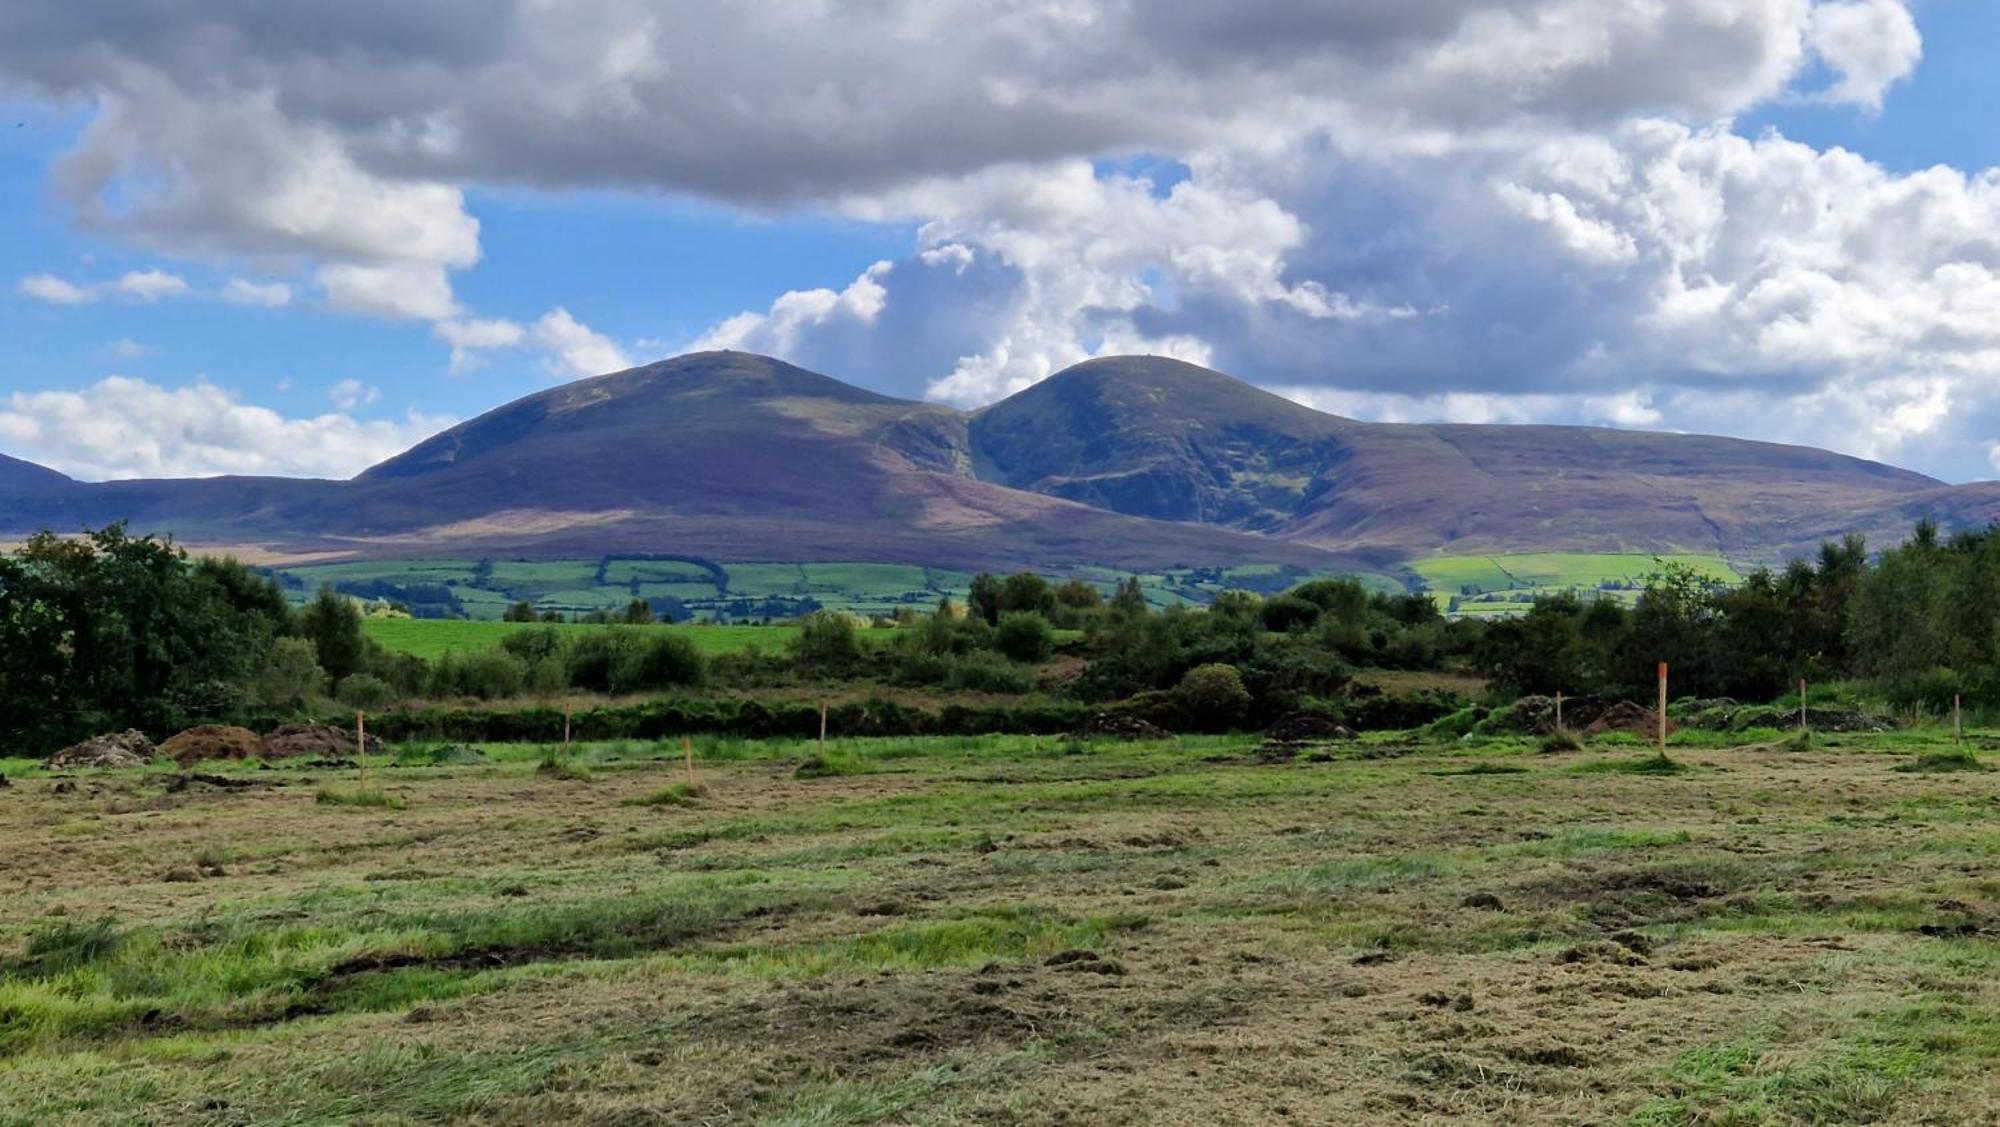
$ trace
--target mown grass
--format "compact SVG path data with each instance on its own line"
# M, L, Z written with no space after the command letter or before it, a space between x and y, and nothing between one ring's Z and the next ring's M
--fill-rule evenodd
M1996 982L1994 776L1889 771L1950 741L1921 732L1816 738L1811 756L1676 741L1674 775L1635 772L1651 753L1633 743L1588 741L1588 763L1539 758L1532 737L1363 741L1331 761L1256 764L1253 737L1190 737L1157 746L1010 737L828 741L831 775L799 774L817 741L695 741L708 794L685 787L678 740L575 744L569 758L594 772L590 786L542 785L543 746L487 745L478 761L442 764L411 747L388 769L410 809L318 807L308 769L236 767L274 785L169 795L144 773L98 775L68 794L32 776L0 794L0 837L21 891L0 903L0 1122L231 1118L247 1121L1031 1121L1058 1101L1078 1120L1750 1123L1979 1120L1994 1113Z

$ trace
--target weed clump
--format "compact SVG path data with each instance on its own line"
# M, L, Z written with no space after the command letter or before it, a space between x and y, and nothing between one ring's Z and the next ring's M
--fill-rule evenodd
M104 961L117 951L125 937L112 916L85 923L64 922L38 931L31 936L22 955L9 970L29 978L45 978Z
M545 778L564 781L589 781L593 776L588 769L557 747L550 746L543 749L542 755L536 769L536 774Z
M708 795L708 789L705 785L679 782L626 801L626 805L641 807L672 806L693 806Z
M1910 761L1896 766L1893 770L1904 773L1927 773L1982 772L1990 769L1969 750L1961 747L1952 750L1928 752Z
M404 809L406 804L402 798L391 794L376 786L323 786L315 792L315 802L320 805L334 805L390 809Z
M1538 746L1541 754L1571 753L1582 750L1582 743L1575 735L1566 730L1556 730L1544 737Z

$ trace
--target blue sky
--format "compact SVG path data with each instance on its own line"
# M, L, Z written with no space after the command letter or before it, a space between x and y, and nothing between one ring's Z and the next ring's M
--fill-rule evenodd
M723 11L666 0L583 0L558 24L530 3L352 4L301 26L277 10L110 4L88 12L32 0L0 14L0 201L13 217L0 254L0 449L86 477L247 472L345 475L433 430L554 382L703 345L764 350L881 391L976 407L1095 353L1151 350L1207 363L1326 410L1376 419L1580 423L1718 432L1823 445L1965 481L2000 466L2000 342L1981 327L2000 313L2000 192L1983 175L2000 161L1989 45L2000 40L2000 6L1980 0L1748 0L1662 10L1636 0L1450 0L1373 9L1255 0L1221 18L1181 8L1140 25L1111 3L1027 15L978 4L893 2L864 17L820 24L805 10Z

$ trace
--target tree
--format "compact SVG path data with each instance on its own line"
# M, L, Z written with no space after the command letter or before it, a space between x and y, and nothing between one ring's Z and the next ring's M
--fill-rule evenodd
M1104 610L1104 599L1096 587L1082 579L1071 579L1055 589L1056 610L1052 621L1066 628L1084 628Z
M627 625L649 625L655 621L653 611L649 603L644 598L633 598L626 607L623 620Z
M266 657L256 683L256 695L263 703L275 707L295 710L324 692L328 679L318 663L313 643L303 638L287 637L274 640Z
M12 556L0 558L0 743L37 754L112 727L138 727L155 733L224 715L237 706L286 615L275 586L231 561L190 565L185 552L166 539L129 536L121 524L71 539L40 533Z
M1012 612L1031 612L1047 618L1054 613L1057 605L1055 591L1046 579L1032 572L1024 571L1010 576L1002 582L999 597L999 611L1002 615Z
M1143 589L1137 576L1129 576L1118 583L1109 604L1109 616L1115 620L1128 621L1145 617L1150 611Z
M984 571L974 575L968 590L967 607L969 614L983 620L989 625L997 625L1002 608L1002 582L996 577Z
M1261 618L1265 628L1276 633L1291 633L1312 628L1317 622L1323 610L1318 604L1291 594L1284 594L1265 601L1261 608Z
M1240 722L1253 700L1235 665L1211 663L1194 667L1184 675L1174 691L1176 701L1196 729L1208 731L1228 730Z
M538 616L533 603L526 600L511 603L503 614L503 621L524 623L537 621Z
M335 681L365 670L369 654L368 640L363 632L363 617L354 602L330 586L322 586L313 601L299 613L298 634L313 643L320 667Z
M1011 660L1024 663L1035 664L1047 660L1053 650L1054 634L1049 622L1040 614L1028 611L1014 611L1003 616L994 634L993 643L995 650Z
M800 624L790 643L792 660L800 667L822 673L838 673L847 671L858 665L861 658L860 646L853 623L843 614L822 611L806 617Z
M351 675L339 682L335 689L335 697L342 705L362 711L376 711L394 702L398 694L392 686L380 678L370 674L361 673Z

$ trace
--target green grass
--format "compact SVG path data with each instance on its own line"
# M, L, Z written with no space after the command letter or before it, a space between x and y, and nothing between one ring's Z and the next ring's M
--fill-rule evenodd
M1076 1121L1757 1123L1988 1122L2000 1111L2000 956L1991 940L1998 775L1891 775L1889 765L1951 747L1948 733L1818 735L1810 757L1772 755L1768 746L1677 745L1699 772L1674 781L1635 773L1650 749L1588 755L1616 767L1538 759L1533 736L1397 741L1393 757L1257 764L1255 736L1187 736L1170 745L1002 736L829 740L822 779L793 777L817 741L697 738L708 795L686 788L677 739L577 743L570 759L596 771L589 788L535 780L544 745L483 745L483 759L439 766L422 743L400 748L393 783L417 812L316 806L309 767L245 768L274 786L166 794L146 771L97 773L72 792L30 772L0 797L0 851L22 860L19 889L0 901L0 1122L1038 1122L1059 1105Z
M1436 556L1409 562L1406 566L1421 578L1442 605L1456 597L1458 615L1489 616L1522 613L1537 593L1571 590L1592 594L1609 584L1623 589L1610 594L1627 602L1652 574L1670 563L1686 567L1719 582L1735 584L1741 577L1728 561L1716 556L1597 553L1536 553L1482 556Z
M1934 773L1983 772L1989 770L1972 751L1961 747L1922 753L1910 761L1896 766L1894 770L1905 773Z
M365 620L364 627L369 636L390 650L433 660L449 651L470 652L495 648L508 635L524 630L541 628L543 624L441 619L373 619ZM755 647L774 652L785 648L793 634L790 627L673 625L657 624L652 626L629 628L678 633L693 642L701 652L711 655L736 652ZM605 630L609 627L558 623L555 628L568 633ZM863 632L864 641L884 632Z
M383 790L378 786L364 786L327 785L315 790L314 801L320 805L345 806L386 809L402 809L406 805L404 800Z

